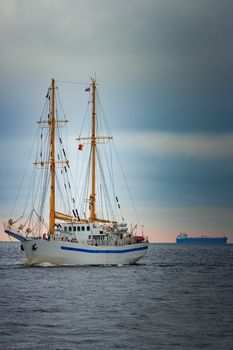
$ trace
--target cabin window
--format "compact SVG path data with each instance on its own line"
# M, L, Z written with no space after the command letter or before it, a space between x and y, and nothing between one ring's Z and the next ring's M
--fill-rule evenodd
M103 231L100 231L100 234L103 234Z
M67 231L67 227L65 225L64 229L65 233Z
M77 231L80 231L80 226L77 226Z
M69 226L69 230L71 233L72 229L72 226Z
M73 229L74 232L76 232L76 226L74 226Z
M88 237L89 241L91 239L91 235L89 235Z
M90 231L90 226L87 226L87 231Z
M82 231L86 230L85 229L85 226L82 226Z

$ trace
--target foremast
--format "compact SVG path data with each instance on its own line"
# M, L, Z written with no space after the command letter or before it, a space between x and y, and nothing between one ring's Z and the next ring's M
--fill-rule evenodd
M55 81L56 80L52 79L50 88L46 97L50 100L50 118L47 120L41 120L37 123L44 125L48 124L50 131L50 136L49 157L47 160L43 160L35 162L34 164L41 166L40 169L49 169L50 173L50 200L49 223L49 232L52 236L55 232L55 219L62 220L73 220L73 217L69 215L57 212L56 213L55 198L55 184L56 168L56 164L60 166L65 166L69 164L69 160L55 160L55 130L57 125L65 123L69 121L65 119L63 120L57 120L55 117Z

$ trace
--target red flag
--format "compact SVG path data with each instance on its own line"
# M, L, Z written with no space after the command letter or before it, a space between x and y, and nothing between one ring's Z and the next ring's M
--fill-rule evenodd
M87 87L85 90L85 92L90 92L90 87Z
M79 144L78 146L78 150L81 151L83 150L84 145L83 144Z

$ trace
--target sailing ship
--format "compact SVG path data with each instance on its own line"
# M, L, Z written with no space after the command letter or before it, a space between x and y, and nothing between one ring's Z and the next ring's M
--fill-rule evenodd
M143 226L138 234L138 226L131 224L129 228L122 215L120 219L115 220L110 200L110 195L107 188L106 179L101 164L97 172L97 162L99 158L98 144L103 145L112 141L112 135L102 136L97 134L97 128L100 124L96 112L97 90L96 79L92 79L90 84L86 91L90 91L89 103L91 107L90 136L80 136L76 139L79 143L78 150L82 151L84 147L89 146L87 161L89 172L85 173L84 180L86 187L82 191L82 198L77 199L71 196L69 201L62 198L58 204L57 192L66 193L72 188L68 175L70 167L60 130L67 124L66 116L62 120L58 114L58 106L60 98L57 94L58 89L53 78L46 97L46 107L38 123L40 129L37 158L34 164L37 168L43 169L43 175L36 190L29 187L29 191L34 196L31 202L30 214L25 218L21 215L18 219L10 219L5 225L5 233L21 242L21 249L25 252L28 265L35 265L43 263L55 265L125 265L134 264L146 254L149 243L143 232ZM59 172L66 178L65 191L61 191L61 183L57 184ZM121 214L121 207L117 196L115 196L115 206ZM102 185L97 182L97 175L102 176ZM48 213L46 222L46 197L47 201ZM47 151L42 152L42 148L46 143ZM97 210L97 198L101 208ZM103 196L107 197L104 206L103 202ZM110 183L113 183L113 174L110 178ZM78 209L77 201L80 207L82 202L82 209ZM110 168L109 162L104 168ZM38 201L38 209L34 208ZM39 201L39 192L42 196ZM35 178L31 182L35 184Z

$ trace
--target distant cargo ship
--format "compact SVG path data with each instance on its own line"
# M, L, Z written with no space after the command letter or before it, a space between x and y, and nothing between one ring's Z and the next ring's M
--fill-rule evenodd
M227 240L228 238L227 236L215 237L199 236L201 237L189 237L188 234L184 233L180 233L176 238L176 243L179 244L227 244Z

